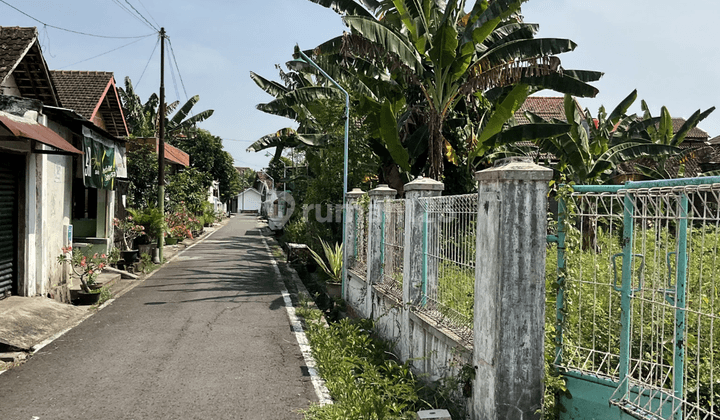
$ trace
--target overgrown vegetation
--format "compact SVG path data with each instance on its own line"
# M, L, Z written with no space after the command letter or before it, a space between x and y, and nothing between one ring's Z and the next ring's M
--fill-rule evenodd
M460 375L430 384L426 384L412 373L409 362L399 363L393 355L391 346L373 335L372 321L343 319L326 327L319 320L319 311L309 309L305 306L297 312L306 319L308 336L318 368L335 402L331 405L313 406L305 412L306 420L387 419L415 419L415 411L433 408L447 408L455 419L465 419L464 400L461 389L463 384L471 380L462 368Z

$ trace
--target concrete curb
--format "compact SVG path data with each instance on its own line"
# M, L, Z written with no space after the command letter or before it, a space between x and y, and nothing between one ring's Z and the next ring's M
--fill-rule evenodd
M303 328L303 324L296 314L290 295L286 287L277 262L274 257L268 245L267 237L263 234L262 236L263 242L274 269L276 276L276 280L280 288L291 325L305 362L320 405L324 405L333 404L333 401L323 379L319 374L317 370L317 365L312 355L313 354ZM296 273L292 276L298 288L298 293L304 293L309 295Z

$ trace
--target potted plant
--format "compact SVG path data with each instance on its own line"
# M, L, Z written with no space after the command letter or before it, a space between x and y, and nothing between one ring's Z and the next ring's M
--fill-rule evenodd
M96 282L97 277L102 270L107 264L107 258L105 254L101 254L95 253L91 256L84 255L79 249L74 249L71 247L64 247L61 254L58 257L58 262L62 264L69 262L74 274L78 276L81 284L80 299L81 303L88 304L92 304L97 302L100 296L100 288L102 285Z
M341 297L341 288L343 257L343 245L336 243L334 247L331 247L328 243L321 239L320 240L325 256L324 260L320 255L310 248L309 249L314 260L317 264L330 278L326 283L326 289L328 294L332 297Z
M133 217L130 215L121 220L117 218L114 219L114 225L118 236L120 236L122 245L121 255L126 265L132 264L136 261L138 253L138 249L133 249L134 240L145 233L145 229L143 225L136 224Z

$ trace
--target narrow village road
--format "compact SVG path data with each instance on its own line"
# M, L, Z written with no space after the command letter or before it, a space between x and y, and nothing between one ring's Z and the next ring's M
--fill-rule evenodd
M203 242L188 250L147 280L40 351L25 364L0 375L0 420L96 419L298 419L303 417L297 412L317 400L300 351L289 322L275 274L254 217L238 216Z

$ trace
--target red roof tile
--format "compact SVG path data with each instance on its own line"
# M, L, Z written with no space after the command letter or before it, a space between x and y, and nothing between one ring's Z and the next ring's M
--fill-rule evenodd
M82 71L54 70L50 72L63 106L73 110L85 118L97 124L94 120L99 113L105 122L105 127L100 127L117 137L126 137L128 133L123 112L119 100L115 86L113 73L101 71Z

